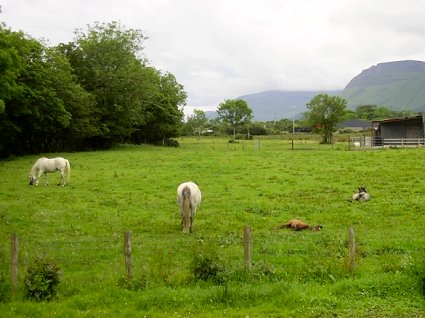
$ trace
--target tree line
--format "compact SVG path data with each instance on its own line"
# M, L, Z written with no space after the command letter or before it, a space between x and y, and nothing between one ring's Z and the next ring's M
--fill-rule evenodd
M322 143L332 143L333 134L337 131L337 124L343 121L353 119L360 119L368 121L399 117L413 115L415 112L407 111L394 111L383 106L371 105L360 105L354 110L347 109L347 101L339 96L331 96L327 94L319 94L306 104L307 110L298 120L284 118L276 121L258 122L253 122L252 110L244 100L227 100L220 104L217 110L217 117L213 119L207 119L205 113L201 110L195 109L194 114L188 118L185 127L185 131L186 135L199 135L209 133L232 134L234 142L237 133L245 138L248 138L253 135L267 135L298 132L314 132L322 135Z
M183 118L182 108L186 101L187 95L182 85L177 82L173 74L161 71L151 66L143 51L143 45L146 38L140 30L127 29L115 21L110 23L97 23L88 27L86 31L76 30L74 41L52 47L21 32L13 31L4 24L0 24L0 157L33 153L84 150L104 149L118 143L162 143L178 136Z

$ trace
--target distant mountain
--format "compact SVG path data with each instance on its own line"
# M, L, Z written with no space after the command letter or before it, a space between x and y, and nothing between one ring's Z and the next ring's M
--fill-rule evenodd
M256 121L266 121L279 120L285 118L292 118L295 116L297 119L301 114L307 110L306 105L315 96L319 94L324 93L331 95L336 95L341 91L284 91L275 90L271 91L267 91L259 93L246 95L238 97L237 99L241 99L246 101L248 105L253 111L253 116Z
M340 96L346 99L348 108L353 110L360 105L374 105L383 106L397 111L406 110L417 112L425 112L425 62L409 60L392 62L380 63L365 70L358 75L354 77L342 91L284 91L274 90L241 96L237 98L247 101L249 107L253 110L254 120L259 121L266 121L279 120L283 118L298 118L301 114L307 110L306 105L314 96L323 93ZM218 114L215 112L207 112L207 118L215 118Z
M205 115L208 120L215 119L217 116L217 112L215 111L205 111Z
M425 111L425 62L419 61L408 60L394 62L380 63L365 70L351 80L345 88L339 95L347 100L348 107L354 110L357 106L366 104L383 106L395 110Z

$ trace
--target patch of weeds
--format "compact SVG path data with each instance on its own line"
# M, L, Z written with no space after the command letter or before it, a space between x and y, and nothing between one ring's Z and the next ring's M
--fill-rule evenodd
M10 298L10 285L7 283L5 278L2 272L0 272L0 302L5 303L3 302L7 302Z
M133 291L141 291L145 289L147 287L148 283L147 277L144 276L130 279L127 277L123 276L117 281L117 286L121 288Z
M279 278L273 265L262 261L254 263L252 267L251 271L247 271L245 268L241 269L237 269L232 271L227 271L226 276L226 280L228 281L248 283L254 282L275 281L279 281Z
M315 260L306 265L304 269L301 273L302 280L307 281L314 281L324 283L335 283L339 279L346 277L348 275L344 268L342 264L338 264L335 260L330 260L326 262L325 261L321 262L319 260Z
M208 250L199 251L195 252L190 266L191 272L195 281L201 280L204 281L211 281L217 284L222 284L225 280L225 267L219 259L217 255L214 251L206 249Z
M224 236L219 236L218 240L220 246L228 246L235 245L240 243L241 239L239 235L235 233L230 233Z
M425 298L425 260L421 260L417 261L412 261L411 266L408 268L407 273L414 278L417 283L420 292Z
M101 205L106 207L117 208L119 204L117 199L113 198L111 199L105 199L104 201L100 202Z
M175 258L173 256L173 252L160 250L156 250L156 251L153 255L151 260L147 266L143 266L145 272L148 279L148 284L154 283L161 284L168 286L178 286L187 281L187 277L185 272L180 270Z
M404 254L405 252L403 249L395 247L389 246L383 246L375 251L375 255L381 256L384 255L390 254L397 255Z
M259 262L254 264L252 275L255 280L259 280L264 281L262 280L276 281L278 280L278 276L274 267L273 264L268 263L264 262Z
M383 256L383 265L384 272L393 273L399 273L405 271L411 264L411 260L409 256L407 255L395 255L389 254L391 255L387 255Z
M39 301L49 301L55 299L57 296L57 287L60 282L60 269L58 265L52 260L47 258L37 258L33 263L28 266L26 275L24 280L25 286L25 296L29 299Z
M235 302L239 297L239 295L231 290L228 285L228 283L226 283L222 286L217 286L217 288L213 289L209 297L210 298L210 302L217 304L225 304L229 306L233 305Z
M265 210L261 208L255 207L249 207L244 210L248 213L251 213L257 215L265 216L273 214L272 213L272 211ZM265 195L263 194L259 195L261 196Z

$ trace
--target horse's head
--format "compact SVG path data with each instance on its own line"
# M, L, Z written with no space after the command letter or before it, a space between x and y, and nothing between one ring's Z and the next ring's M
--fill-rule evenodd
M36 185L37 187L38 183L38 178L31 175L29 177L29 185Z
M310 227L310 230L313 231L319 231L324 227L321 225L318 225Z
M367 191L366 187L360 187L358 188L359 192L360 193L366 193Z

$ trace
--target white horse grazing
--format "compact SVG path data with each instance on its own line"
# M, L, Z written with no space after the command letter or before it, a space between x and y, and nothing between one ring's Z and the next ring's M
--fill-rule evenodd
M365 187L359 187L358 190L358 192L352 195L352 201L369 201L370 199L370 195L367 191Z
M33 166L30 172L29 177L29 184L38 186L40 176L43 174L45 175L45 179L46 185L48 185L47 174L48 173L59 171L61 176L58 185L63 185L62 186L66 185L70 178L70 172L71 168L70 164L68 160L61 157L50 159L44 157L38 159Z
M187 233L188 231L193 232L193 223L197 208L201 202L201 192L198 186L193 182L186 182L179 185L177 189L177 201L181 211L182 223L183 228L183 232Z

